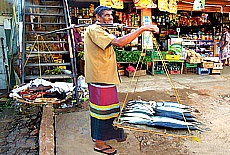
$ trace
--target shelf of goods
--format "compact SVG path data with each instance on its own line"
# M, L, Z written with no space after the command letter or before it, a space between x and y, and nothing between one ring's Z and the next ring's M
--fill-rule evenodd
M166 64L170 74L182 74L183 72L183 70L184 60L180 59L180 55L172 54L169 53L164 51L160 52L152 51L147 51L147 57L148 55L151 59L151 64L148 68L148 70L152 75L157 74L163 74L165 73L163 65L165 62Z
M191 49L195 51L197 53L202 54L200 55L204 57L209 56L213 56L214 54L214 40L183 40L182 45L183 51L185 51L187 49Z

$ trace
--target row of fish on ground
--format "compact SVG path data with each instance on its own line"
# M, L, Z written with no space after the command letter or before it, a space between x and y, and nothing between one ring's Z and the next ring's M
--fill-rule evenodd
M125 106L122 111L120 119L121 124L122 123L126 123L138 125L146 125L150 127L159 128L181 129L186 129L195 130L199 129L198 125L199 123L196 119L196 118L193 114L193 110L191 106L187 106L183 104L180 104L176 102L159 102L151 101L135 100L133 101L129 101Z

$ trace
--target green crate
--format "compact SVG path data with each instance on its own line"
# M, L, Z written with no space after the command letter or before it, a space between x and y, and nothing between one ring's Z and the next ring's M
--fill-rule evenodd
M188 63L185 63L185 67L190 68L196 68L197 66L197 64L193 63L192 64Z
M154 74L164 74L164 70L154 70Z
M161 52L159 53L155 51L147 51L146 55L147 54L148 57L149 55L152 59L157 60L161 60L160 55L161 54L162 55L162 59L165 60L166 56L166 52Z

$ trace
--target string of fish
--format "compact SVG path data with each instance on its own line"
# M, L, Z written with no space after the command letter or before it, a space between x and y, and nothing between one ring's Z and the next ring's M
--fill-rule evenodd
M143 61L144 60L143 57L145 56L146 52L143 48L137 63L136 70L133 75L127 92L125 98L121 107L120 112L117 118L114 122L114 127L122 128L132 130L146 132L151 132L160 135L164 135L172 137L190 138L196 141L200 141L200 139L198 137L194 136L190 136L191 132L188 123L186 123L187 128L188 132L188 135L179 135L171 134L164 132L159 132L147 130L142 129L128 126L125 126L120 123L119 124L120 120L122 113L122 112L125 107L127 103L128 96L132 86L134 79L136 75L136 72L141 61L141 65L140 68L142 67ZM175 96L178 103L181 104L180 98L177 90L169 73L166 63L163 59L163 57L159 48L158 43L156 39L153 35L150 34L148 39L152 39L150 38L152 35L153 44L154 44L156 48L161 61L162 61L163 67L167 77L173 90ZM139 74L137 77L137 78L133 94L133 98L136 91L137 86L140 75L140 72ZM186 122L186 119L184 114L182 111L182 116L185 122ZM146 48L147 50L147 46L146 44Z

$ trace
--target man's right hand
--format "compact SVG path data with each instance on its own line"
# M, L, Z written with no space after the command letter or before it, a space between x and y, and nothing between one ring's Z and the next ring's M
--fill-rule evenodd
M152 31L154 33L159 33L159 27L158 29L157 25L148 25L140 27L145 31Z

